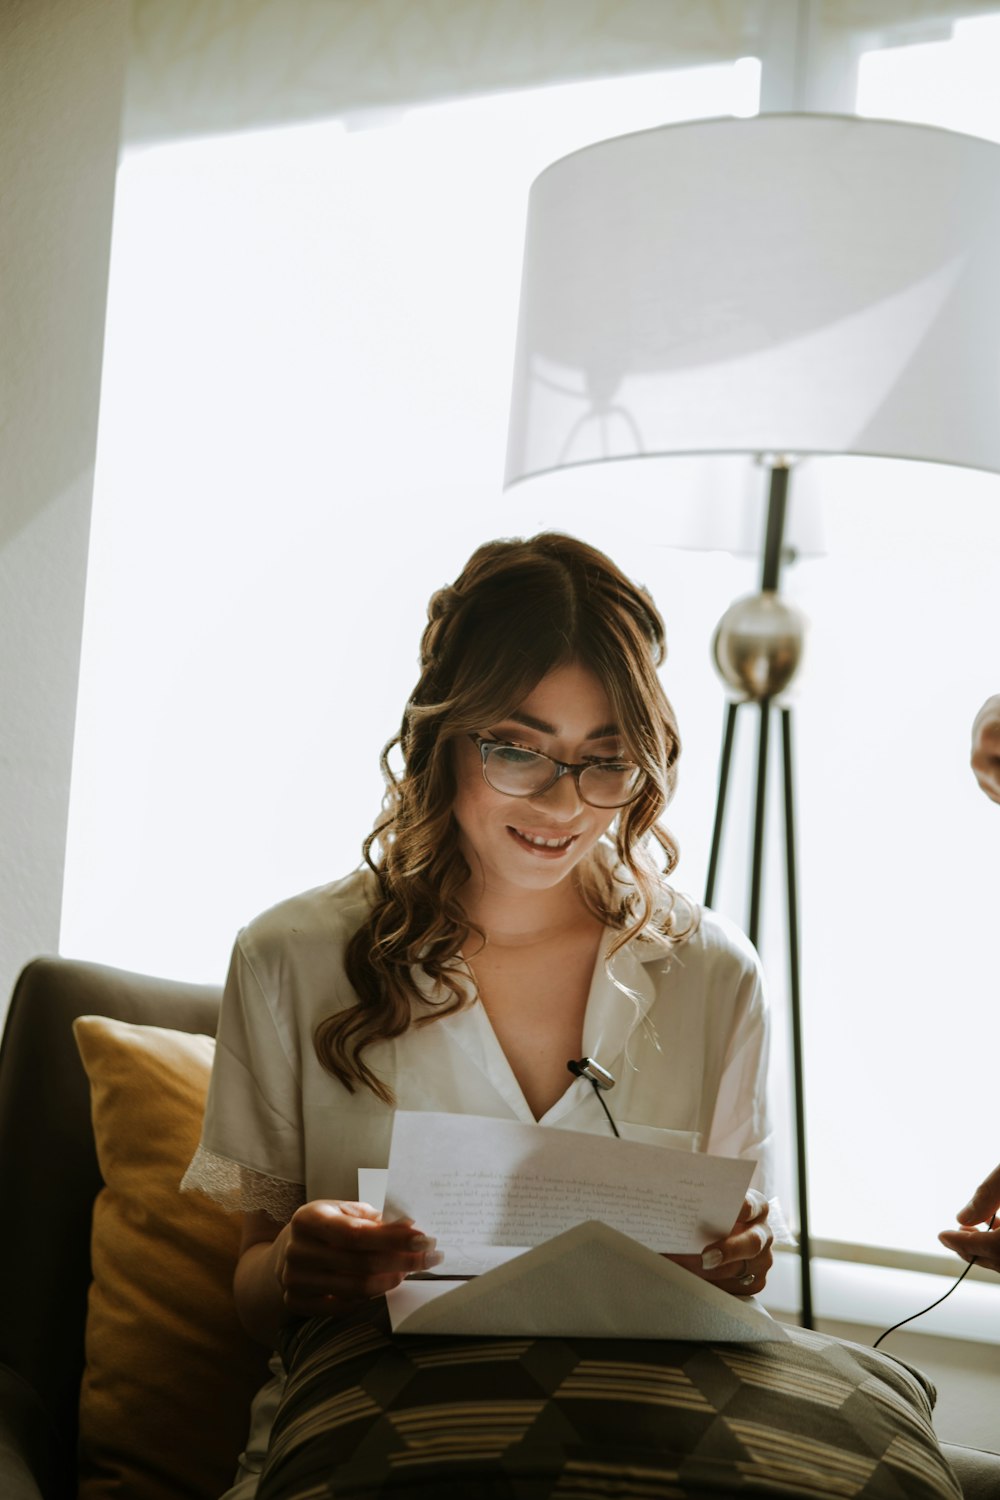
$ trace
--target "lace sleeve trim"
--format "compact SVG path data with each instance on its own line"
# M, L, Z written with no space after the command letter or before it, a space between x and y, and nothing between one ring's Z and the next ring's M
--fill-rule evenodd
M181 1182L181 1191L198 1191L212 1199L228 1211L252 1212L263 1211L279 1223L286 1223L298 1207L306 1201L304 1185L258 1173L200 1145Z

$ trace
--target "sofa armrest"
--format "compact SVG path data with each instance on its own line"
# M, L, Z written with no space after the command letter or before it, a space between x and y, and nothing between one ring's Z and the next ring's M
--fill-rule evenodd
M1000 1454L946 1443L942 1443L942 1450L960 1482L965 1500L995 1500L1000 1493Z
M38 1396L25 1381L7 1366L0 1364L0 1494L7 1500L50 1500L60 1494L61 1477L58 1456L61 1445Z

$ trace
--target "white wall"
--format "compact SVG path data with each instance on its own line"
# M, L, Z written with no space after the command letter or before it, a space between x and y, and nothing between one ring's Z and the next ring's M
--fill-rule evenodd
M23 961L58 946L63 866L95 447L112 210L129 22L128 0L6 0L0 13L0 253L0 701L0 1014Z

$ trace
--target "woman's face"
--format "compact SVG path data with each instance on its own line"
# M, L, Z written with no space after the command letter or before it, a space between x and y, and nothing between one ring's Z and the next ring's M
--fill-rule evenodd
M485 782L479 748L469 737L461 737L455 744L457 790L453 810L460 833L460 847L475 877L482 878L489 892L547 890L562 882L587 856L614 819L616 809L594 808L580 799L574 778L565 774L544 792L519 798L496 791ZM594 758L620 759L626 754L605 689L591 670L575 662L551 670L508 718L480 727L483 737L511 742L572 765Z

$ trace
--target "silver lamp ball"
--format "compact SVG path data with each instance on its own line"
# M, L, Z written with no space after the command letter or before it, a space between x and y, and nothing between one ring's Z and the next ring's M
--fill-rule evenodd
M722 618L713 637L713 655L716 667L724 682L744 697L756 701L774 696L786 688L794 676L802 656L806 621L801 612L770 590L734 601Z

